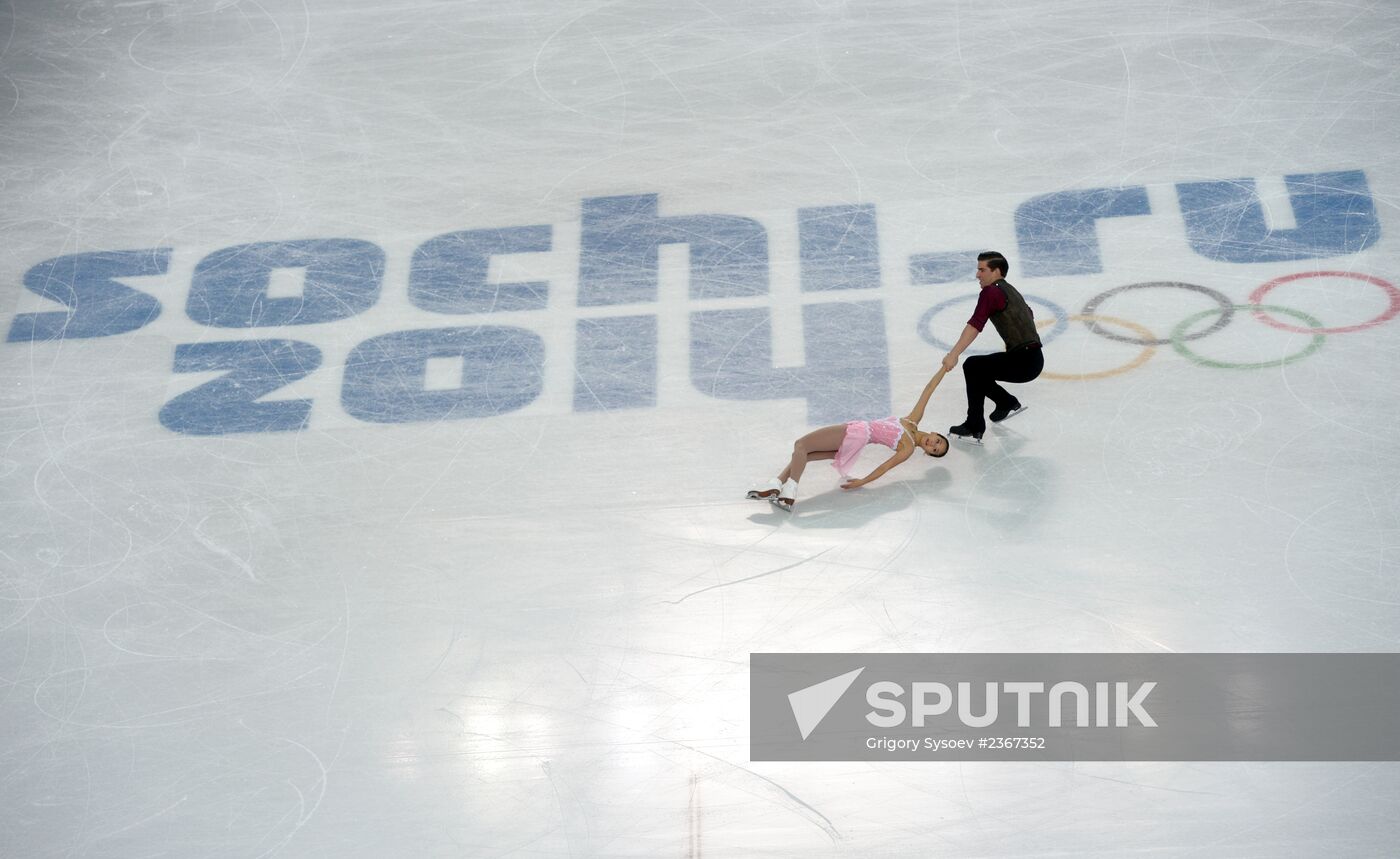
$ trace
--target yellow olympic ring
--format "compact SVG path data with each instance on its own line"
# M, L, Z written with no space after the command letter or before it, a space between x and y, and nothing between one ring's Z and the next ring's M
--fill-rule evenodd
M1128 372L1140 366L1150 359L1156 351L1154 346L1146 344L1136 358L1124 365L1104 371L1078 374L1042 372L1040 377L1059 380L1078 381L1106 378ZM1156 339L1154 334L1142 325L1116 317L1093 314L1082 314L1067 317L1069 321L1093 322L1102 322L1117 325L1131 330L1144 341L1149 343ZM1038 329L1057 320L1046 319L1036 323Z

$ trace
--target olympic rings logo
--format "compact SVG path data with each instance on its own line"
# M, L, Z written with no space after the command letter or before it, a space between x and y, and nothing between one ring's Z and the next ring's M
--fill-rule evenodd
M1145 364L1155 353L1157 347L1169 345L1184 357L1202 366L1224 369L1253 369L1275 367L1301 360L1318 350L1329 334L1351 333L1380 325L1400 315L1400 289L1378 277L1346 271L1317 271L1286 275L1266 282L1251 293L1246 303L1238 304L1220 291L1196 284L1172 281L1160 281L1136 283L1109 289L1088 300L1078 314L1068 314L1062 307L1042 297L1022 294L1028 303L1049 309L1054 319L1037 321L1037 327L1051 329L1041 338L1046 344L1064 333L1072 322L1082 322L1090 331L1106 339L1142 347L1140 352L1129 362L1103 371L1083 373L1042 372L1041 378L1080 381L1120 375ZM1286 283L1320 277L1332 277L1362 281L1380 288L1388 301L1387 307L1373 318L1357 324L1328 327L1307 312L1263 301L1273 290ZM1252 362L1231 362L1206 357L1187 345L1230 326L1237 312L1248 312L1259 322L1281 331L1313 335L1307 344L1298 350L1275 360ZM1122 293L1152 289L1177 289L1206 295L1218 305L1188 316L1175 325L1166 337L1160 337L1139 323L1097 312L1105 302ZM919 336L933 347L949 351L952 347L931 334L930 323L937 314L951 306L976 300L975 293L943 301L924 313L918 323ZM990 354L998 350L968 350L967 355Z

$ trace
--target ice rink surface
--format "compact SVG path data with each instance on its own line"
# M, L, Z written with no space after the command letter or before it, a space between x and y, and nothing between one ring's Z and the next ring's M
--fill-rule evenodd
M13 857L898 856L1392 856L1400 833L1400 771L1394 763L759 763L747 748L750 652L1042 652L1393 651L1400 647L1399 292L1400 4L1357 0L589 2L11 0L0 8L0 767L0 854ZM825 462L810 466L792 515L743 498L812 426L906 411L972 310L976 251L1000 249L1045 329L1046 375L1015 390L1030 409L938 461L918 456L869 487L843 493ZM960 370L936 394L923 427L945 431L965 410Z

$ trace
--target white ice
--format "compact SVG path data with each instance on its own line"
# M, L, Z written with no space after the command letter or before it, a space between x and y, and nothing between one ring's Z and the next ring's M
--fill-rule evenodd
M1042 652L1393 651L1400 645L1399 320L1384 321L1399 270L1400 4L1344 0L630 1L11 0L0 11L0 333L0 625L0 854L16 857L259 856L1381 856L1400 839L1400 771L1394 763L753 763L747 743L750 652ZM695 338L735 336L713 312L762 311L779 370L820 359L870 361L868 375L813 395L907 409L958 332L975 291L971 250L1007 252L1012 284L1075 315L1100 292L1147 281L1205 285L1239 303L1277 277L1267 301L1347 331L1316 336L1272 327L1246 311L1184 352L1105 339L1076 319L1046 344L1047 376L1016 389L1029 410L941 460L917 458L867 488L843 493L826 463L811 465L792 516L742 498L814 423L796 371L769 373L755 339L696 358ZM659 247L656 299L581 307L584 201L656 194L661 216L743 216L766 234L766 292L699 298L684 241ZM346 238L384 252L372 308L310 323L205 325L190 297L200 261L229 247ZM1179 185L1250 180L1271 230L1322 230L1292 206L1287 176L1363 173L1379 234L1328 234L1337 252L1284 261L1215 259L1190 244ZM473 383L500 414L374 422L346 407L349 360L358 343L394 332L459 326L522 329L539 350L427 364L424 389L449 392ZM311 343L321 363L265 399L311 403L303 430L188 434L161 422L163 406L219 375L175 370L177 346L269 339ZM17 338L14 326L64 305L37 292L45 261L70 255L169 248L162 270L120 281L161 303L150 324L105 337ZM544 306L449 315L409 299L416 250L436 235L541 225L548 249L493 257L489 284L545 283ZM1100 266L1080 273L1032 275L1015 216L1030 199L1057 192L1140 187L1152 214L1103 218L1091 233ZM839 262L801 259L800 211L865 205L878 221L878 279L862 288L804 290ZM1116 293L1097 310L1160 337L1215 303L1186 289L1162 287ZM589 365L578 358L586 320L616 319L630 352L654 332L654 363ZM804 306L871 306L886 343L855 342L841 317L804 322ZM960 371L935 396L925 428L943 430L964 417ZM917 284L910 261L940 253L967 260L956 280ZM266 297L296 301L304 286L294 267L276 269ZM593 383L615 391L608 407L580 407ZM1056 242L1060 221L1021 228Z

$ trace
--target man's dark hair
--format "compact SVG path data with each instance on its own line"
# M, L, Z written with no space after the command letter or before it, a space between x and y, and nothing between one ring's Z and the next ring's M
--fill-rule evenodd
M980 263L984 261L988 263L988 268L999 271L1003 279L1009 271L1009 264L1003 255L998 252L990 251L979 253L977 259Z

